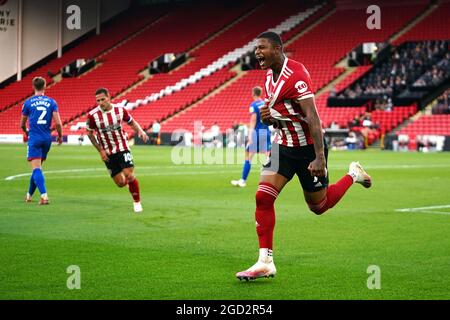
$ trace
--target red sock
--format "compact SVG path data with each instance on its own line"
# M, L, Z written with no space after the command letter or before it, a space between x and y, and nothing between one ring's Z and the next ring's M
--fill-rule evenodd
M321 202L317 203L308 203L309 208L315 213L319 215L323 213L334 206L343 196L353 183L353 179L350 175L346 174L345 176L341 178L338 182L328 187L326 196Z
M133 198L134 202L140 202L140 193L138 180L135 178L134 180L128 183L129 189L130 192Z
M265 248L272 249L273 245L273 233L275 225L275 214L274 203L278 195L278 191L275 187L268 183L260 183L258 190L256 194L256 208L255 215L256 225L256 229L259 239L259 244L260 248Z

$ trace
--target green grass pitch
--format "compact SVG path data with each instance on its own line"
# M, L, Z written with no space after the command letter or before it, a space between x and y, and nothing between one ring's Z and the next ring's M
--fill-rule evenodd
M307 210L298 181L294 179L282 192L276 204L277 218L274 243L274 253L278 274L274 279L262 279L252 282L239 282L234 275L256 262L258 251L254 217L254 194L257 186L259 166L254 164L247 188L241 189L230 186L230 180L240 177L241 165L174 165L171 160L171 147L133 147L137 175L140 182L144 212L140 215L133 214L129 190L117 188L109 177L96 151L91 147L53 146L45 166L47 187L51 202L51 206L38 206L36 194L33 203L25 204L23 199L28 187L30 170L25 159L26 145L0 145L0 299L299 299L450 299L450 154L391 153L378 151L356 152L331 152L329 158L330 182L334 182L342 176L352 160L359 160L373 177L374 185L370 190L355 184L338 205L323 216L316 216ZM66 284L68 277L67 268L72 265L79 266L81 271L81 290L69 290ZM381 272L381 289L367 289L369 265L378 265ZM401 212L395 209L427 208Z

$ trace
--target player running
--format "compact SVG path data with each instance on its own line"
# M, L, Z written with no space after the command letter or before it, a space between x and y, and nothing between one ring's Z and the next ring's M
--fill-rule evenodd
M240 187L245 187L247 179L251 169L251 161L256 153L269 153L271 147L270 134L270 130L268 126L261 122L260 109L264 104L264 102L261 98L263 92L261 87L254 87L252 90L252 96L254 100L250 106L250 112L251 114L248 137L248 141L245 154L245 162L243 168L242 175L240 180L232 180L230 184Z
M324 143L323 131L316 107L309 74L305 67L300 63L287 58L284 54L282 41L278 34L271 32L265 32L257 37L255 52L256 57L262 69L267 70L265 85L267 104L261 108L261 117L263 122L274 126L277 131L277 143L273 146L269 162L263 168L260 179L259 187L256 194L256 229L259 240L259 259L252 267L235 275L241 280L251 280L262 277L272 277L276 274L276 270L273 259L273 234L275 223L274 202L285 185L297 174L302 186L304 197L311 211L318 215L322 214L339 202L347 190L355 183L359 183L368 189L371 185L371 178L358 162L351 162L348 173L335 184L328 186L327 158L328 150Z
M121 188L127 185L134 201L134 212L138 213L144 211L140 202L140 193L138 181L134 175L134 165L132 155L128 143L127 135L123 130L122 125L126 123L131 126L136 133L144 142L148 142L148 136L142 129L125 108L113 105L110 101L111 99L108 90L104 88L101 88L96 91L95 95L98 106L89 112L86 125L88 136L93 145L99 153L116 185ZM96 133L96 138L94 135L94 130Z
M53 118L58 134L57 143L62 144L62 127L57 104L54 100L45 95L46 82L44 78L40 77L35 77L32 81L34 92L34 96L25 101L22 108L21 127L28 138L27 158L32 168L32 174L30 180L29 189L25 197L25 202L32 202L32 197L37 187L41 195L39 205L49 205L49 200L45 184L45 178L42 169L42 164L46 159L52 143L51 128ZM27 122L28 120L29 130L27 128Z

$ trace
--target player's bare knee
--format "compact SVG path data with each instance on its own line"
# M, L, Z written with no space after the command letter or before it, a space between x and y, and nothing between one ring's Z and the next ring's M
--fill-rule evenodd
M317 215L322 215L326 210L327 209L322 206L313 204L308 204L308 206L311 212L315 213Z
M115 182L118 187L121 188L125 187L127 184L127 180L125 179L119 179L121 180L116 180Z

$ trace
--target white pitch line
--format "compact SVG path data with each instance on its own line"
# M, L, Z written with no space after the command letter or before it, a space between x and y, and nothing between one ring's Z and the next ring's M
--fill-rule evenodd
M139 167L137 170L137 176L165 176L182 175L211 174L226 173L235 171L237 170L223 171L215 171L211 170L205 171L189 171L175 172L172 170L178 168L182 169L186 169L186 167L180 166L178 167ZM86 172L101 171L107 172L106 168L92 168L88 169L83 169L61 170L45 171L44 174L74 173ZM61 177L54 177L51 179L66 178L71 178L69 179L78 178L91 178L102 177L105 175L98 175L80 176L78 175L74 176L69 175L65 175ZM17 174L19 175L10 176L5 178L6 181L11 181L23 177L28 177L32 175L29 173ZM165 172L142 173L138 172L143 169L162 169L160 168L171 169Z
M167 169L171 170L179 168L181 169L192 168L211 169L219 167L229 167L238 166L241 164L213 164L209 165L203 164L179 164L181 165L167 166L157 166L137 167L137 170L146 169ZM450 164L443 164L421 165L400 165L396 166L388 165L369 165L363 165L367 169L412 169L429 168L427 169L436 168L450 168ZM84 169L54 170L52 171L44 171L44 174L67 173L87 172L98 171L106 171L102 168L86 168ZM22 173L15 175L9 176L4 179L6 181L11 181L23 177L27 177L31 176L31 173ZM348 166L337 165L330 165L329 168L342 170Z
M88 169L78 169L64 170L44 171L44 174L62 173L66 173L85 172L100 171L101 169L97 168L90 168ZM3 180L9 181L22 177L31 176L31 173L22 173L24 174L20 174L7 177ZM103 171L106 169L103 169L101 170Z
M148 176L174 176L197 175L207 175L224 174L232 172L239 172L241 171L234 170L232 171L212 171L208 172L204 171L196 171L174 172L169 172L163 173L159 172L151 173L137 173L136 175L139 179L139 177ZM62 176L52 177L52 180L63 179L83 179L96 178L100 178L109 177L105 169L105 174L101 175L78 176Z
M438 211L433 211L433 209L439 209L450 208L450 205L441 205L437 206L429 206L425 207L409 208L396 209L395 211L398 212L420 213L424 213L443 214L450 215L450 212Z

